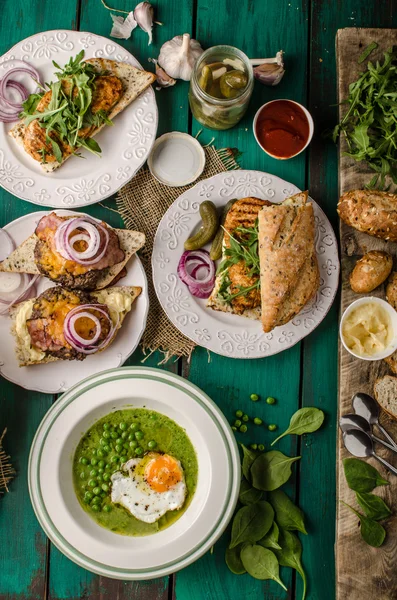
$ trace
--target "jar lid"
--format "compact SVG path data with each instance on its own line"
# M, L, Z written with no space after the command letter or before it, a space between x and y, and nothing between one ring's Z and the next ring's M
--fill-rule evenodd
M159 182L171 187L178 187L187 185L195 181L202 174L205 164L205 153L200 143L194 138L188 134L180 132L171 132L163 135L157 139L149 156L148 161L148 166L152 174Z

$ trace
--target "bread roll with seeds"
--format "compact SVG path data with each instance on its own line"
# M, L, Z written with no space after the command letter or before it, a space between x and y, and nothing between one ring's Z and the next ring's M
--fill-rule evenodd
M360 231L381 239L389 240L393 242L397 242L397 195L391 193L374 190L352 190L342 195L338 204L337 210L340 217L345 223Z
M393 272L390 276L387 283L386 290L386 299L389 304L396 310L397 310L397 272Z
M393 267L393 259L387 252L381 251L370 251L358 260L349 278L350 285L353 291L357 293L368 293L374 290L385 281L390 274Z

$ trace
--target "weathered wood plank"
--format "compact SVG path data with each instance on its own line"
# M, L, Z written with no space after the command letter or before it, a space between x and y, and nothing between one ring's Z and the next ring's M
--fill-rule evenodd
M357 530L357 520L347 508L338 505L337 542L337 596L339 600L371 599L376 597L381 600L397 597L397 576L394 566L394 559L396 551L396 520L389 521L387 527L389 534L385 544L379 549L374 549L368 546L361 540ZM353 29L338 30L337 41L338 88L340 100L346 97L348 84L355 79L363 67L357 66L357 59L364 48L375 39L379 44L379 49L371 55L371 60L379 58L384 50L397 42L397 29ZM351 410L351 396L358 391L364 391L372 394L374 380L388 370L383 362L368 362L356 360L340 346L340 375L339 408L340 415ZM341 155L345 147L341 143L340 154L340 193L352 189L360 189L368 180L368 173L362 165L354 164L348 158ZM346 484L340 461L348 454L339 435L339 462L338 489L339 499L351 504L355 505L354 495ZM357 297L351 290L347 280L353 261L344 253L342 257L343 278L342 297L342 310ZM341 237L352 236L355 241L355 253L362 253L364 247L372 247L372 238L364 234L359 234L341 222ZM397 484L390 474L385 473L391 484L387 489L378 491L396 511L397 507L396 494ZM389 423L388 427L397 434L396 423ZM379 247L390 250L390 245L382 241ZM345 113L342 105L341 115ZM390 6L390 18L393 13ZM387 456L387 452L379 452Z

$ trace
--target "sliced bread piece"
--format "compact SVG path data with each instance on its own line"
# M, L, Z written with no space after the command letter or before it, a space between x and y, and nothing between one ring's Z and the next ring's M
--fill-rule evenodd
M375 398L382 409L390 416L395 419L397 419L397 377L387 375L376 380L374 386L374 392Z

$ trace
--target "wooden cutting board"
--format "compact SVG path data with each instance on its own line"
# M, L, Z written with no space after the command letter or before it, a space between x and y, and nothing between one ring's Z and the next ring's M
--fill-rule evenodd
M374 458L371 462L390 482L390 486L376 489L375 493L383 497L395 514L386 524L387 538L383 546L377 549L367 545L360 536L357 517L339 501L337 508L336 572L338 600L397 600L397 477L386 471ZM371 62L382 57L384 51L397 43L397 29L373 29L345 28L337 31L336 42L339 103L347 97L349 84L354 81L366 67L367 59L361 66L356 62L363 50L374 40L380 47L370 55ZM351 399L354 393L362 391L373 395L373 386L376 378L391 372L383 361L372 362L355 359L339 344L339 415L352 412ZM388 243L358 232L340 221L342 276L342 311L359 296L352 291L348 283L348 277L357 259L370 249L387 249L394 257L395 263L394 267L397 271L397 244ZM353 189L362 189L374 174L362 164L342 155L346 145L342 141L339 153L339 181L340 193ZM355 494L347 487L341 460L349 455L343 446L339 430L338 435L338 501L342 500L360 511L355 499ZM397 440L397 423L382 415L381 421ZM387 451L378 450L382 446L377 446L376 451L397 466L397 456ZM372 293L384 297L384 285ZM340 108L340 118L345 114L346 108L343 104Z

